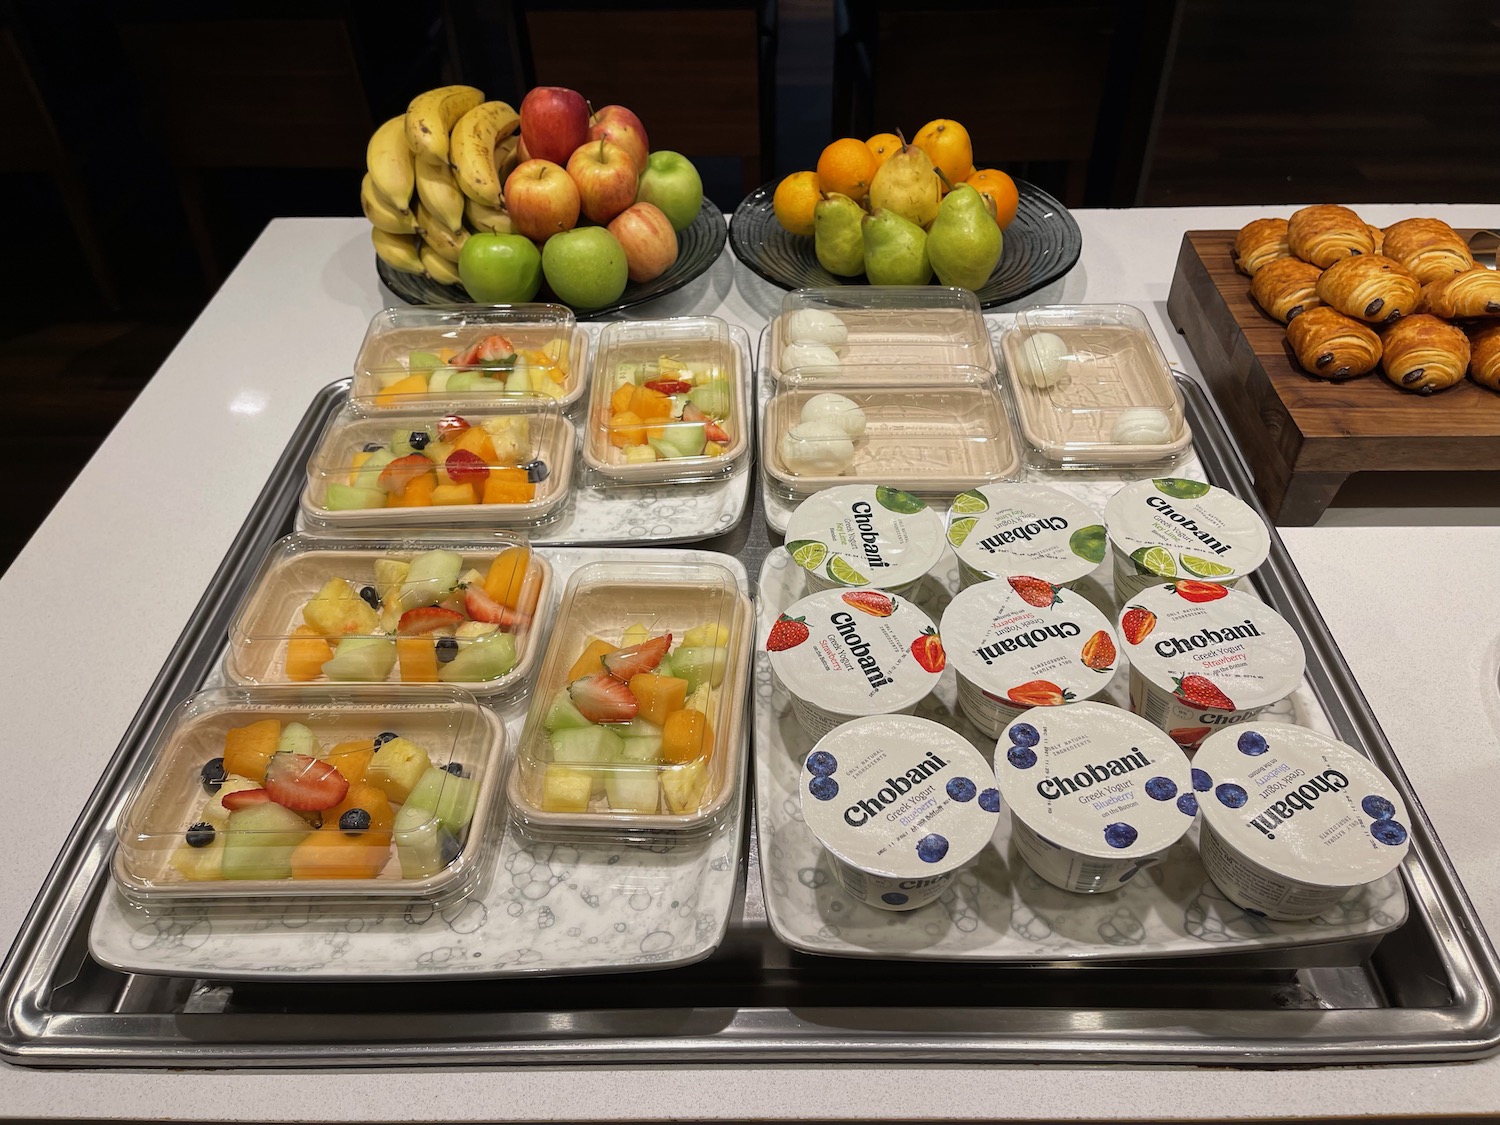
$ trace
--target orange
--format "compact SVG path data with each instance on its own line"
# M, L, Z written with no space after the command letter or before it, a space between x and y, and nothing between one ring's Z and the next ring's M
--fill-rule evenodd
M843 138L832 143L824 149L818 160L817 175L820 190L824 193L840 193L862 204L868 195L870 183L878 166L875 156L865 143L855 138Z
M973 173L973 152L969 135L963 125L948 119L936 119L923 126L912 142L918 148L925 152L942 175L948 188L966 181Z
M964 181L994 201L996 222L1002 229L1006 228L1015 217L1018 205L1018 191L1012 178L1004 172L993 169L985 169L976 172Z
M902 146L902 139L894 133L879 133L869 138L865 143L875 157L877 168L898 151Z
M811 171L791 173L780 182L773 196L773 207L776 219L790 234L801 236L812 236L814 232L814 209L820 198L818 173Z

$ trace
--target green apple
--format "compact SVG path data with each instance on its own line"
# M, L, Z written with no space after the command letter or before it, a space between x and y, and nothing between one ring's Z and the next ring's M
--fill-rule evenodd
M638 202L652 203L666 215L675 231L680 233L692 224L701 209L703 197L701 178L692 163L681 154L668 150L658 150L650 154L644 171L640 176L636 198Z
M541 254L531 240L518 234L476 233L467 239L460 254L458 270L461 281L471 297L477 302L510 304L530 301L541 287Z
M542 268L548 285L560 300L573 307L583 309L597 308L617 300L624 291L628 278L627 258L619 242L603 227L590 226L557 233L548 239L542 251Z

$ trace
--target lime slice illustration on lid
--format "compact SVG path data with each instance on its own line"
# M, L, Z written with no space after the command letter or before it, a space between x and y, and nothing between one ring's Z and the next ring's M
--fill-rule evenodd
M1177 573L1176 566L1170 552L1159 546L1136 549L1130 556L1140 573L1165 577L1175 577Z
M785 544L790 553L794 562L799 566L807 570L815 571L821 566L828 554L827 546L823 543L815 540L799 540Z
M967 538L977 524L977 520L974 516L956 520L948 528L947 536L949 543L955 546L961 545Z
M954 499L950 507L951 512L963 515L971 515L986 512L989 508L989 501L977 490L970 490L959 493Z
M1182 499L1200 498L1208 494L1210 487L1207 483L1181 478L1157 478L1152 481L1158 491L1175 498Z
M1194 576L1206 578L1217 578L1229 575L1234 573L1234 569L1214 561L1187 554L1182 554L1179 559L1182 568Z
M1073 532L1069 539L1069 548L1076 555L1086 560L1097 564L1103 561L1107 546L1106 528L1102 525L1094 524L1080 528Z
M913 514L927 507L923 500L909 492L889 486L881 485L876 487L875 496L877 503L889 510L901 514Z
M826 573L829 578L845 585L863 586L868 584L869 580L855 570L841 557L835 556L827 564Z

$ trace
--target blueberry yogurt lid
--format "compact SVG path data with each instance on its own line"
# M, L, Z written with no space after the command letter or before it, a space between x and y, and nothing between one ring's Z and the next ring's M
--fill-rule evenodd
M951 871L972 859L987 845L996 829L1000 798L988 763L968 740L936 722L912 716L894 715L865 718L846 723L822 738L807 758L798 781L803 817L809 829L835 857L865 872L900 879L932 877Z
M997 577L1019 574L1032 575L1055 584L1069 583L1088 575L1103 561L1106 551L1106 532L1100 515L1064 492L1039 485L1000 482L963 492L955 496L948 513L948 539L960 561L979 573Z
M1128 557L1140 571L1167 579L1182 576L1230 581L1253 572L1268 557L1270 542L1268 528L1254 510L1226 490L1197 481L1178 478L1158 478L1133 482L1117 490L1106 503L1105 518L1110 542L1118 553Z
M883 485L853 484L823 490L804 500L790 516L786 532L786 547L795 562L816 578L821 586L868 587L879 589L899 589L918 581L936 564L944 546L943 519L920 498L903 490Z

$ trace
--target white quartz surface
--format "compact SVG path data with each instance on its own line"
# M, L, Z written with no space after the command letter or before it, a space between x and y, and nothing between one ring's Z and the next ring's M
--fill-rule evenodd
M268 228L0 582L0 702L4 703L8 801L0 838L9 861L0 866L0 936L16 934L68 831L315 390L348 373L367 321L388 299L376 282L366 223L350 220L278 220ZM1470 1064L1284 1071L1119 1069L1108 1072L1019 1067L921 1067L919 1080L892 1081L889 1068L812 1067L256 1073L44 1071L0 1065L0 1112L7 1116L198 1120L425 1120L894 1117L1139 1119L1500 1114L1500 1057ZM1493 839L1481 794L1500 792L1500 520L1495 509L1446 510L1438 499L1430 509L1332 511L1316 526L1282 533L1489 930L1500 933L1500 887L1492 873ZM1084 258L1066 278L1020 304L1125 301L1145 309L1173 363L1195 373L1192 356L1165 318L1165 304L1183 230L1238 227L1253 217L1293 210L1238 207L1079 212ZM728 249L704 279L635 313L641 317L715 312L757 334L782 294L735 263ZM1458 226L1494 226L1494 207L1415 205L1357 207L1373 223L1433 213Z

